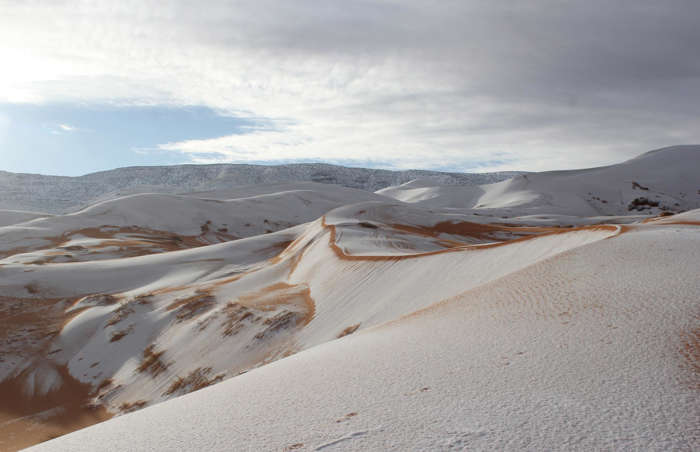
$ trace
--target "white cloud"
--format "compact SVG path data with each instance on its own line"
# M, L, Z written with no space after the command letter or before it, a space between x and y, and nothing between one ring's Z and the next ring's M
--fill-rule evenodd
M0 101L55 102L106 102L124 104L206 105L229 114L263 118L268 127L252 130L250 134L163 144L160 149L187 154L197 161L271 161L305 159L369 162L396 167L452 167L464 169L548 169L611 163L666 144L698 140L696 93L700 88L694 12L650 2L590 2L553 7L550 1L505 6L488 1L447 1L439 3L416 1L260 1L210 2L205 7L189 2L130 1L95 3L0 3Z
M59 124L58 126L62 131L67 132L71 132L76 130L76 128L67 124Z

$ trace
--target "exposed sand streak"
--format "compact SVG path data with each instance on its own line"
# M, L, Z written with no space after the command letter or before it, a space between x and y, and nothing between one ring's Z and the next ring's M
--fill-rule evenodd
M337 236L336 225L326 223L326 217L322 216L322 225L326 230L330 231L329 244L331 248L338 258L344 260L367 261L395 261L422 257L452 252L467 251L491 248L532 239L538 237L581 231L606 231L615 232L617 236L627 230L618 225L595 225L583 226L572 228L526 228L532 231L542 231L542 233L523 236L501 242L497 242L481 244L464 244L450 248L420 253L399 255L357 255L349 254L338 245L336 239ZM503 231L508 231L508 228L504 228ZM408 226L406 230L414 227ZM418 228L415 230L422 230L422 228ZM521 230L525 228L518 228L517 229Z
M120 253L120 257L134 257L163 252L194 248L227 241L238 240L237 236L222 232L212 232L203 229L202 234L198 235L182 235L170 232L135 226L122 226L104 225L99 227L84 228L68 231L59 236L41 237L46 243L29 247L20 247L0 252L0 258L48 249L58 249L45 252L46 258L33 261L34 264L45 264L63 256L69 258L76 259L70 252L86 253L88 256L100 253L109 248L114 247ZM99 243L87 246L79 245L68 245L73 240L80 236L89 238L103 240Z
M681 345L680 352L684 359L687 368L689 377L686 384L693 389L700 390L700 315L695 317L695 327L681 333Z

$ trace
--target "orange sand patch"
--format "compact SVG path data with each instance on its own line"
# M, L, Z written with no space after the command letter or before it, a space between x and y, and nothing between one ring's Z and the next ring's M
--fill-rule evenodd
M50 357L61 349L51 349L52 342L63 326L75 313L65 314L65 309L71 304L68 300L44 298L13 298L0 296L0 361L16 359L33 362L27 369L0 382L0 450L17 450L107 419L109 415L104 408L90 406L89 402L93 393L91 385L80 382L71 376L66 368L52 362ZM28 395L23 388L30 372L36 369L39 363L45 368L54 369L61 380L61 387L44 395Z
M157 253L165 251L173 251L198 247L238 239L235 235L229 234L221 231L211 232L206 228L202 228L202 234L195 236L180 235L170 232L134 226L121 227L119 226L106 225L99 227L85 228L66 232L60 236L50 237L41 237L47 243L30 247L20 247L0 252L0 258L47 248L58 248L60 251L50 251L46 253L46 257L32 262L38 264L50 263L62 256L73 258L67 251L97 253L102 252L105 248L116 247L121 257L133 257ZM104 239L100 244L86 246L67 245L75 236L83 236L96 239Z
M358 324L353 325L349 326L342 331L337 335L337 338L341 338L350 334L354 333L360 326L359 322Z
M315 304L310 294L310 289L304 285L292 285L285 283L277 283L252 293L246 294L229 303L224 307L223 311L227 318L224 323L224 336L236 335L245 325L244 321L250 323L260 323L264 313L271 311L280 311L261 322L266 328L256 335L256 339L261 339L280 330L308 324L315 315ZM294 306L298 310L291 310L284 307Z
M42 396L27 396L24 390L25 372L13 378L0 382L0 394L2 401L0 408L0 449L4 451L13 451L39 443L108 419L112 416L103 407L91 405L92 386L78 381L69 374L67 368L60 366L54 366L62 380L61 388Z
M684 221L680 220L682 221L664 221L664 223L662 224L669 225L681 225L696 226L700 226L700 222L696 221Z
M64 319L64 310L67 304L63 299L41 299L6 297L0 296L0 362L6 361L9 356L19 356L27 359L45 355L49 352L50 343L60 332Z
M305 285L294 285L280 282L263 288L258 291L240 296L236 301L243 305L260 308L266 311L281 305L295 305L301 308L305 313L304 325L312 319L315 314L315 304L311 296L309 287Z

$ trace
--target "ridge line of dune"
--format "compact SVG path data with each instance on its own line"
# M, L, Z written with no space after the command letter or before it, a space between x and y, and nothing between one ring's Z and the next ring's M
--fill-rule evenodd
M615 232L607 238L612 238L625 232L629 229L621 225L602 224L600 225L586 225L573 228L554 228L541 234L533 234L499 242L480 244L466 244L444 249L419 253L399 255L360 255L348 254L337 244L336 237L336 225L326 223L326 216L321 216L321 223L322 227L330 232L329 245L332 250L337 257L342 260L365 261L384 261L399 260L417 258L452 252L471 251L486 249L502 246L535 238L587 230L590 231L605 230Z

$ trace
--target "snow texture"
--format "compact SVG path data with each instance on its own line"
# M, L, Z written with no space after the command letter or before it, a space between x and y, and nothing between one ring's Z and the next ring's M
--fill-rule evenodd
M700 233L700 146L654 151L618 165L596 169L518 175L507 181L477 185L453 175L415 178L372 192L397 174L312 165L275 167L270 175L258 168L242 173L266 183L278 176L306 178L312 169L334 169L332 182L361 180L367 190L303 181L233 187L229 183L241 166L182 167L115 170L134 188L148 175L167 175L155 184L162 188L176 180L192 193L138 193L112 198L91 182L85 198L105 195L105 199L70 214L54 215L3 211L0 221L0 389L3 396L39 404L36 412L5 413L0 429L30 421L22 432L35 444L38 426L57 425L63 410L49 402L69 390L115 418L34 447L41 450L695 450L700 442ZM220 175L225 185L210 181L211 173Z

